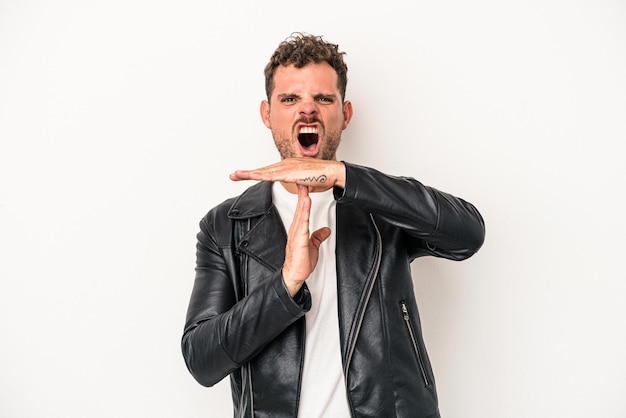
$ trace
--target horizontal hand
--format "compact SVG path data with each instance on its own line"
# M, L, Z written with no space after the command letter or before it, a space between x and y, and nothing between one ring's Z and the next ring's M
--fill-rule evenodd
M325 160L303 157L301 158L288 158L269 166L253 170L238 170L230 175L230 179L234 181L246 180L269 181L273 182L278 181L282 182L290 191L295 192L295 187L289 187L288 184L308 186L310 191L317 192L324 191L336 186L341 187L345 187L345 167L343 163L332 160Z

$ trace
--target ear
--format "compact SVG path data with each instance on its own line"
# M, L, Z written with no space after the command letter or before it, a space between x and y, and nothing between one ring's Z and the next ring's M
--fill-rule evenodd
M343 105L343 111L344 121L343 125L342 130L347 128L351 119L353 115L353 109L352 105L350 101L345 101Z
M267 100L263 100L260 105L260 113L262 120L266 127L271 129L271 125L269 120L270 114L270 105L268 101Z

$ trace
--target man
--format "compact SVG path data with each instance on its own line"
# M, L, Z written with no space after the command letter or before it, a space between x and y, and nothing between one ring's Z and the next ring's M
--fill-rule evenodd
M423 341L409 264L417 256L431 255L456 260L468 258L482 246L485 226L478 211L469 203L405 177L393 177L368 168L336 160L341 133L348 125L353 113L352 104L345 99L347 67L337 46L315 36L296 34L280 44L265 69L267 98L259 108L263 122L271 131L282 161L262 169L235 171L230 177L233 181L250 180L260 181L239 196L215 207L202 219L198 236L196 276L181 347L188 368L198 382L209 387L230 374L235 417L439 417L435 384Z

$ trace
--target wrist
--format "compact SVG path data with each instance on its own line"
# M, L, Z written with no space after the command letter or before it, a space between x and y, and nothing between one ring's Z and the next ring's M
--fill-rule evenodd
M285 281L284 280L284 284L287 291L292 298L295 297L302 287L302 283L289 282Z
M344 163L340 161L337 161L335 172L335 183L334 185L341 188L345 188L346 178L346 167Z
M287 273L283 267L282 275L283 279L283 283L287 291L292 298L296 295L301 288L303 284L303 282L297 281L292 280L288 278L289 274L288 271Z

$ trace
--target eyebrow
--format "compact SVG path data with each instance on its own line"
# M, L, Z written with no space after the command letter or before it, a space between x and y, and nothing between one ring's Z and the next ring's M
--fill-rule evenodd
M289 97L293 98L297 98L301 97L297 94L293 93L282 93L284 94L279 94L277 95L277 99L280 99Z
M314 99L325 98L333 99L335 100L337 99L337 95L335 94L330 93L330 94L319 93L315 95L314 94Z

